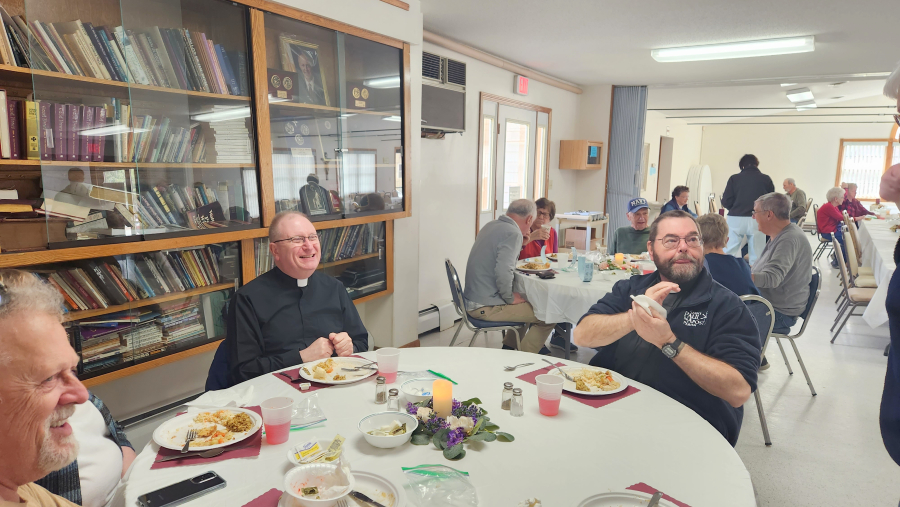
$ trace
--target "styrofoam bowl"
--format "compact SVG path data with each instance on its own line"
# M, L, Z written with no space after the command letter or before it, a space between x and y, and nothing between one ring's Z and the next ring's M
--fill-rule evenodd
M372 446L380 448L395 448L407 444L418 425L418 419L409 414L402 412L381 412L364 417L358 424L358 429L363 435L366 441ZM371 435L367 432L389 424L395 420L407 424L407 432L401 435L387 436L381 436Z
M340 499L345 497L354 489L355 481L352 474L348 474L349 480L349 485L343 493L334 498L320 500L301 497L299 491L301 487L321 486L323 477L336 473L338 465L327 463L313 463L292 468L284 477L284 490L294 499L294 503L306 507L334 507Z
M412 388L425 389L430 393L435 379L433 378L420 378L416 379L413 379L403 382L400 387L400 391L409 402L416 403L427 401L432 398L431 394L426 395L416 394L412 392Z

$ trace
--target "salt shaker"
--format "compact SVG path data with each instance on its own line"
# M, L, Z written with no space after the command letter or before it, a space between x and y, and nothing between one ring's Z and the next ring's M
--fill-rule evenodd
M398 395L398 390L394 388L389 390L389 394L388 401L387 411L400 411Z
M511 402L513 395L513 385L510 381L503 384L503 388L501 402L501 410L510 410Z
M522 392L521 388L515 388L512 393L513 395L510 406L510 415L516 417L520 417L524 415L524 409Z
M386 384L385 386L386 379L382 376L377 376L376 381L375 404L383 404L387 402Z

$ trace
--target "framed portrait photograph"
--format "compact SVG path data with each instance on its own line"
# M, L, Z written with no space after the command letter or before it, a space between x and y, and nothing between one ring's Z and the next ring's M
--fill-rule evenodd
M283 34L279 35L282 66L284 70L296 73L296 79L293 87L294 91L294 96L299 103L318 105L331 106L324 73L320 66L318 45L301 41L292 35Z

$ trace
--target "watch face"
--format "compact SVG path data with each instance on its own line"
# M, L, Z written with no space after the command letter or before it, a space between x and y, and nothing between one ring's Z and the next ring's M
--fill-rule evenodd
M667 344L662 347L662 351L669 359L673 358L677 355L677 351L671 344Z

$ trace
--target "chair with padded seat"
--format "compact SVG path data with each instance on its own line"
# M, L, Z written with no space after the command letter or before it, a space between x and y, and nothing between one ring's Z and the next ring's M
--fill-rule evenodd
M858 275L867 276L874 276L874 270L869 266L863 266L862 257L862 246L859 241L858 228L855 222L851 219L846 211L843 211L843 219L845 224L854 244L857 259L857 263L855 264ZM848 258L848 269L850 263Z
M482 320L471 317L466 310L467 304L457 271L449 259L445 259L445 265L454 305L456 311L461 319L450 345L454 346L456 341L463 326L474 332L474 334L469 344L471 347L480 332L485 332L485 344L487 344L487 331L499 331L510 330L515 333L517 345L517 349L521 350L521 339L517 328L523 326L523 322L513 322L491 321ZM530 326L526 324L526 332Z
M775 338L788 369L790 375L794 375L787 357L780 341L782 338L789 340L806 379L808 385L812 396L817 395L807 370L795 342L795 340L803 335L808 324L813 311L815 307L821 291L821 274L818 268L814 266L812 268L812 274L809 286L809 294L806 307L799 316L802 320L802 324L800 330L795 334L772 333L771 336Z
M877 288L878 284L870 268L867 275L863 273L858 261L859 249L856 243L856 239L852 233L843 235L847 251L847 257L846 262L849 273L849 278L853 287L864 288ZM851 230L856 228L851 225L847 229Z
M824 254L826 250L830 249L832 247L831 243L828 239L824 238L822 234L818 228L817 217L818 205L813 205L813 211L814 209L813 217L815 229L814 233L817 237L819 241L819 245L814 249L813 256L814 260L818 261L820 257Z
M854 287L850 279L844 258L840 251L839 245L835 245L836 249L835 254L838 260L841 277L845 287L845 298L839 307L837 316L834 323L831 328L833 332L839 321L840 325L831 340L832 345L840 333L851 316L862 316L862 313L856 315L852 312L857 308L863 308L867 307L875 293L876 288L868 288ZM847 248L849 254L852 248Z
M765 358L765 351L774 326L774 310L769 301L760 296L751 294L752 295L742 295L740 298L748 308L755 320L762 345L761 354L761 358ZM754 396L766 447L772 444L758 387L754 392Z

